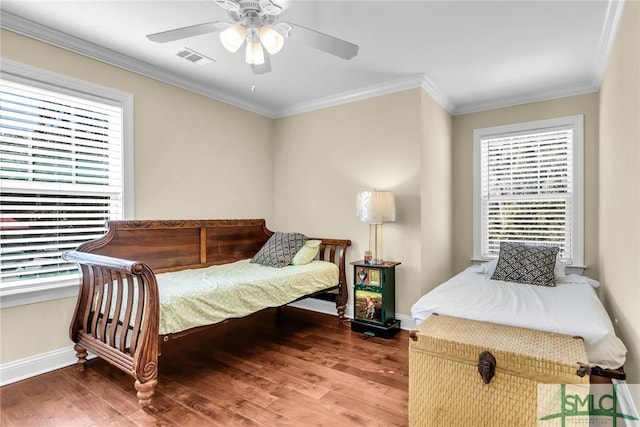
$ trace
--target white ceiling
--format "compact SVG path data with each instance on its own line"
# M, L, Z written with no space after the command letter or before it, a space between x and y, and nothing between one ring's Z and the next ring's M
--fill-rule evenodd
M278 21L287 21L317 30L359 45L359 54L351 60L345 60L288 39L282 51L271 57L272 72L255 76L244 60L242 49L234 55L225 51L215 33L164 44L152 43L146 38L147 34L210 21L230 21L228 14L212 0L187 1L113 0L58 1L52 0L1 0L2 27L192 90L269 117L278 117L361 98L422 86L447 110L456 114L594 91L598 89L623 2L603 0L581 1L325 1L293 0ZM217 60L207 65L197 65L175 56L184 46Z

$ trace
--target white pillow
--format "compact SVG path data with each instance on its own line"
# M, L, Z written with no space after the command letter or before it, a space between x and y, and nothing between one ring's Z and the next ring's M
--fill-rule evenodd
M475 271L480 274L487 274L490 276L492 276L494 272L498 262L497 258L490 261L474 266Z
M566 266L566 262L560 259L557 259L555 265L554 272L555 280L557 281L566 276L565 270Z
M492 277L498 262L498 258L497 258L490 261L477 265L473 267L475 272L479 274L487 274ZM565 268L566 270L566 262L560 259L557 259L555 264L554 271L554 275L556 282L569 283L567 282L563 282L562 279L566 277ZM583 283L588 283L586 282L580 282Z
M600 282L596 280L592 279L588 277L576 274L570 274L564 276L561 278L556 280L558 284L567 284L571 283L580 284L586 284L592 286L593 288L597 288L600 286Z

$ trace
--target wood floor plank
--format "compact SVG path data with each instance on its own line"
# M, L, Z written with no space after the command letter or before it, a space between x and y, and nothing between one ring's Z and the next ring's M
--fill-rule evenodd
M351 409L345 409L341 407L332 405L322 400L316 400L295 390L286 388L283 388L275 394L283 401L292 402L296 402L300 405L315 411L318 417L330 414L333 421L333 425L347 425L372 427L377 426L387 426L388 423L386 419L382 425L374 418L359 413ZM358 402L351 402L355 405Z
M81 414L86 414L94 425L105 425L136 426L129 419L116 408L103 400L94 398L93 393L82 383L73 378L68 375L62 375L61 382L53 386L60 389L66 397L64 400L67 406L78 410ZM65 413L65 418L69 415Z
M289 307L271 309L163 344L158 385L150 408L139 408L132 377L99 359L89 360L84 373L72 366L0 388L0 424L4 427L43 426L182 426L246 427L373 426L406 426L408 422L408 336L405 330L389 340L351 332L348 322L339 322L336 317Z
M328 407L338 407L348 411L355 412L363 416L377 420L381 419L385 419L385 425L392 426L402 426L406 425L406 421L407 405L403 406L391 407L380 403L385 401L384 396L377 396L372 398L371 396L365 396L360 392L354 400L353 395L347 395L333 391L331 391L322 398L324 404Z
M385 393L388 389L388 387L372 381L353 375L342 372L327 366L323 362L314 364L311 360L307 359L307 353L298 351L291 348L275 344L273 348L278 351L279 358L286 360L289 366L294 366L303 372L303 376L309 377L309 380L317 384L348 395L354 395L369 394L378 396Z
M278 399L274 396L263 406L258 406L255 402L255 395L247 392L246 388L236 387L232 384L220 381L212 381L214 377L205 375L197 381L193 381L186 385L181 384L177 381L170 382L165 389L165 392L184 404L194 408L220 423L221 417L227 420L225 425L243 425L251 423L268 426L283 425L296 425L290 423L279 414L271 412L264 407ZM224 417L220 416L220 411L225 411ZM241 424L242 419L251 420ZM247 396L251 396L251 400L247 400ZM235 417L232 422L228 420Z
M241 401L250 395L252 403L258 407L264 408L277 399L268 392L269 389L261 389L253 386L251 379L247 379L246 382L236 380L219 372L213 375L205 371L199 378L186 381L179 378L171 381L165 381L166 386L165 393L172 395L189 390L198 391L215 403L220 402L226 404ZM273 382L269 388L274 390L281 386Z

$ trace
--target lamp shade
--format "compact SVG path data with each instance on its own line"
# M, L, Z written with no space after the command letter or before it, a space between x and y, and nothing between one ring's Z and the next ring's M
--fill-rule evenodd
M264 24L259 30L259 38L267 52L272 55L278 53L282 48L284 44L284 37L272 28Z
M220 33L220 38L221 42L225 49L232 53L237 52L244 42L247 35L247 31L244 26L240 24L236 24L228 28Z
M261 65L265 63L264 51L260 42L258 41L248 41L246 49L245 61L250 65Z
M370 191L364 191L358 194L356 202L357 216L361 221L371 224L380 224L384 222L396 221L395 197L392 191L384 191L372 190Z

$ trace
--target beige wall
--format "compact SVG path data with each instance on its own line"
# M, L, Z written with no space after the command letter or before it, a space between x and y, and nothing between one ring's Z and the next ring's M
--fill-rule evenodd
M396 313L410 317L410 306L424 293L451 275L451 184L451 116L421 89L415 89L276 120L274 139L274 203L277 228L283 231L303 231L311 235L348 238L354 242L348 253L348 262L361 259L368 248L368 225L358 221L355 215L355 196L360 191L373 188L394 190L397 207L397 222L384 224L384 258L402 263L396 270ZM353 282L352 271L349 267L348 281L351 294Z
M629 351L625 369L628 374L628 382L640 384L640 2L627 1L600 91L600 205L600 255L598 260L604 299L611 317L618 320L617 330Z
M57 300L8 308L0 310L0 328L1 364L44 353L65 348L72 349L72 343L69 338L69 329L73 312L75 308L76 298L67 298Z
M584 166L585 260L587 268L583 274L598 279L598 116L598 95L595 93L570 97L462 115L453 117L453 269L456 273L471 265L473 250L473 129L574 115L584 114Z
M271 142L273 121L267 118L113 66L3 30L0 54L4 58L107 87L134 95L135 197L135 218L198 218L261 217L272 218L271 177Z
M283 231L300 231L310 235L352 239L353 243L348 254L348 262L361 259L368 248L368 225L359 221L355 213L355 199L358 192L372 188L392 190L396 195L397 221L383 225L383 254L385 259L402 262L396 269L396 312L406 315L420 290L420 154L421 144L420 121L420 89L415 89L279 119L275 123L274 152L274 198L276 229ZM352 293L353 273L350 265L347 273L350 293Z
M422 139L421 162L421 241L420 245L421 257L420 293L411 295L414 303L422 295L432 289L452 276L452 257L453 253L452 234L452 205L453 201L452 182L452 116L423 90L421 100L421 119Z
M1 57L128 93L134 94L135 218L266 218L269 223L273 222L272 175L272 120L160 82L6 31L2 31ZM69 346L68 332L70 311L75 303L73 298L0 310L0 364ZM35 337L25 344L24 336Z

